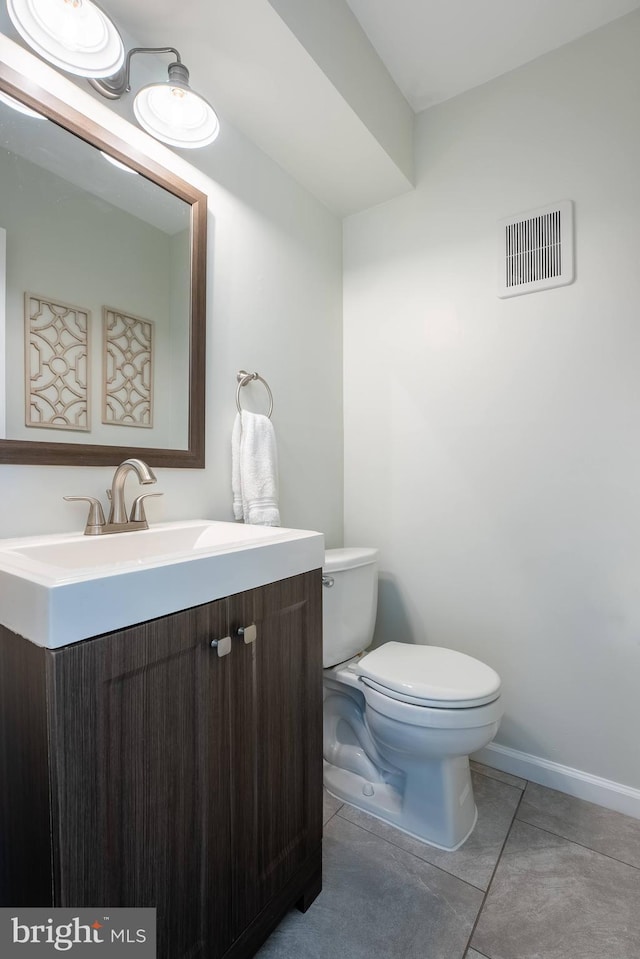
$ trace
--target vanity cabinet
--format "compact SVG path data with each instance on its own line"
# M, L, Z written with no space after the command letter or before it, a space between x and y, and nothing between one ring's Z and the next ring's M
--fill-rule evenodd
M213 959L251 956L291 905L307 908L321 888L322 779L321 572L317 570L60 649L42 649L2 628L0 647L0 905L156 906L159 959ZM211 643L231 635L231 651L222 657ZM248 643L237 630L256 625L256 640Z

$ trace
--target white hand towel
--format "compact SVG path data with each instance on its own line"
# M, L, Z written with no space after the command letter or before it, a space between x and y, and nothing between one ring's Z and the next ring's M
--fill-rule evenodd
M266 416L244 411L236 416L232 436L232 481L234 517L248 524L271 526L279 526L277 449L274 429L271 420Z
M241 483L240 460L240 451L242 427L241 415L238 413L235 417L232 434L232 482L233 504L233 515L236 520L243 520L242 488Z

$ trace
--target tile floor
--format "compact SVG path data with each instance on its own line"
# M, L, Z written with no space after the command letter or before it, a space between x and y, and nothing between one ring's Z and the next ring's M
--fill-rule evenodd
M450 854L429 847L325 794L324 890L305 915L292 910L257 954L262 959L489 959L640 959L640 821L472 762L479 817L475 831L462 849Z

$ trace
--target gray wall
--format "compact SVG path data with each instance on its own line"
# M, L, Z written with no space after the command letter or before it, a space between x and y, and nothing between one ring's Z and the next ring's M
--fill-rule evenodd
M640 325L639 320L640 126L636 120L640 77L640 15L634 14L497 80L419 115L417 126L417 191L345 221L345 541L381 547L383 575L377 641L394 639L454 647L489 662L503 676L506 713L497 741L505 746L635 788L640 787L640 696ZM503 300L497 298L498 219L565 198L575 200L577 281L569 287Z

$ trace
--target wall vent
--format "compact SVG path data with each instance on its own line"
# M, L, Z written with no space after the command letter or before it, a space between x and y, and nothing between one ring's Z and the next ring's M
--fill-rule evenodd
M567 200L512 217L500 221L499 297L504 298L566 285L574 280L573 230L573 201Z

